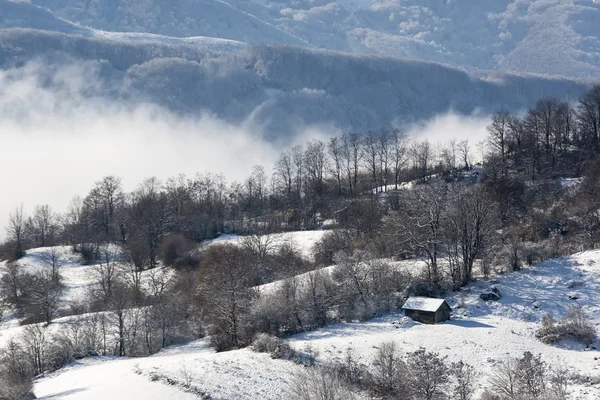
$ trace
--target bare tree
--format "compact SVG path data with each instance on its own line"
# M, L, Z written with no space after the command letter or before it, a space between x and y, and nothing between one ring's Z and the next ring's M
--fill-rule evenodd
M7 262L0 272L0 298L2 302L13 305L17 307L21 307L25 297L26 285L22 268L17 262Z
M373 370L372 372L377 392L384 396L392 398L408 398L406 383L406 366L397 346L394 342L386 342L379 345L373 362Z
M445 171L454 171L457 166L457 153L458 149L456 139L451 139L446 143L441 145L441 150L439 154L441 164L442 164Z
M392 132L382 129L378 134L378 144L377 142L378 150L379 163L380 179L380 183L386 192L387 190L388 179L390 172L390 165L393 158L393 140L394 138Z
M443 219L447 202L447 187L440 185L425 185L403 193L400 210L388 217L386 225L401 246L408 250L418 254L423 254L427 257L428 277L432 283L439 284L440 280L439 259L444 244Z
M361 135L358 133L350 133L342 135L342 152L345 163L345 167L349 190L350 190L350 194L354 194L357 189L360 164L362 157L361 149L362 141Z
M492 151L498 155L501 162L500 170L502 171L502 176L506 176L508 172L507 163L508 142L509 132L509 127L511 120L511 116L507 110L502 110L493 114L491 122L487 127L488 135L488 142Z
M100 299L106 303L110 301L112 297L119 278L119 268L118 255L115 249L109 245L105 245L101 250L101 260L94 268L95 282Z
M330 167L331 173L335 179L337 183L337 191L339 197L342 193L343 169L343 156L342 154L343 150L341 141L338 137L334 137L329 140L327 147L329 155L332 161Z
M167 193L162 190L160 181L155 178L149 178L133 193L133 202L130 213L131 234L146 248L146 252L149 267L154 268L157 263L157 254L161 238L169 233L174 221L172 209L169 205Z
M17 400L30 398L33 385L33 380L34 372L22 345L15 340L11 339L4 348L0 349L0 398L8 400Z
M595 85L589 90L588 90L578 104L577 114L582 133L587 141L596 152L600 151L600 85Z
M9 216L8 225L6 228L7 235L9 240L13 242L15 246L15 250L14 255L16 258L20 258L25 255L26 226L26 221L25 216L23 210L23 206L21 205L12 212Z
M472 279L473 267L475 260L484 254L487 246L498 225L498 216L497 207L488 194L485 188L479 185L472 187L454 185L449 192L448 208L444 215L445 227L448 244L448 254L457 254L460 264L455 266L457 270L452 274L455 285L461 286L465 285Z
M212 341L216 348L221 350L240 347L251 338L245 336L244 329L244 319L247 314L252 294L250 287L252 280L247 254L242 248L234 245L215 245L207 248L201 267L200 282L200 300L204 307L209 326L208 330Z
M474 367L465 363L462 361L456 362L451 364L449 372L453 382L452 389L453 398L457 400L468 400L472 399L476 389L476 384L477 374Z
M324 192L324 176L327 165L326 146L324 142L317 140L308 142L304 157L306 172L308 180L309 188L318 197L322 196Z
M293 184L295 172L294 169L293 156L291 151L284 151L279 157L275 164L275 169L274 176L277 182L279 187L281 187L287 198L288 205L292 204L293 198L294 185Z
M458 143L458 150L463 163L466 170L472 169L471 168L471 150L470 145L468 140L463 140ZM482 162L484 158L483 154L485 145L482 141L481 147L482 149Z
M363 140L362 151L362 157L365 166L369 173L371 177L371 187L377 192L378 185L379 169L379 160L378 141L377 132L369 131Z
M28 230L31 237L36 246L43 247L47 246L50 241L54 240L57 229L57 225L56 216L48 205L39 205L34 208L33 214L27 221Z
M259 260L257 261L262 261L275 249L277 241L277 235L250 235L242 237L242 245L252 254Z
M35 274L27 275L26 281L25 298L23 309L27 318L31 318L35 322L39 322L43 321L50 324L58 312L62 290L61 285L49 271L41 271Z
M343 292L346 296L345 302L349 305L351 309L356 309L360 319L372 316L373 309L372 298L372 294L370 288L370 261L373 256L367 252L361 251L357 251L351 255L344 252L340 252L334 257L337 267L335 271L335 278L341 283Z
M41 254L41 259L44 264L50 267L52 279L57 282L59 282L61 278L60 274L60 270L62 266L64 261L60 251L58 247L52 246L46 251Z
M406 359L408 375L408 383L415 398L427 400L439 399L445 392L446 386L449 379L449 373L447 365L445 363L445 357L441 357L436 353L428 352L422 348L406 355Z
M37 375L44 372L47 360L48 344L48 337L44 328L38 324L35 324L26 326L22 337L23 347L33 368L34 374Z
M430 173L430 169L433 158L433 150L431 145L429 141L426 139L419 142L415 141L410 148L409 152L412 160L413 165L413 169L417 175L418 179L424 182L428 180Z
M392 164L394 179L395 188L398 189L398 186L402 169L406 167L407 159L407 135L403 132L397 129L393 129L391 133L392 135Z

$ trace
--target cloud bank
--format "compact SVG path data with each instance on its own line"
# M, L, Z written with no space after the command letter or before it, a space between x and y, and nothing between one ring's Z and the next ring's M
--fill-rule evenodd
M200 172L222 173L230 180L244 180L249 174L253 165L261 164L269 171L281 149L279 145L267 141L249 124L233 125L207 115L191 118L183 118L155 105L111 101L93 95L101 81L95 68L89 65L77 64L51 71L38 63L32 62L20 68L0 72L0 185L3 189L0 199L0 238L4 238L9 213L21 204L30 212L36 204L50 204L55 211L63 212L74 195L86 196L95 181L107 175L121 176L126 191L131 191L146 178L155 176L162 180L183 173L190 175ZM324 137L324 133L316 129L307 129L296 140L300 142L312 137Z
M0 72L0 186L4 190L0 200L0 240L4 238L9 213L22 204L27 213L37 204L49 204L55 211L64 212L73 195L86 196L94 182L109 174L121 177L126 191L131 191L146 178L154 176L162 180L183 173L189 176L199 172L222 173L227 179L241 181L248 177L253 165L260 164L269 172L282 149L315 138L323 139L341 133L333 128L306 128L290 142L283 144L264 139L259 129L250 123L231 124L207 114L196 117L182 117L155 105L108 99L102 95L108 92L97 63L76 63L61 67L50 67L37 62L31 62L21 67ZM409 127L407 131L412 140L427 138L433 142L445 142L450 139L469 139L474 150L477 141L485 135L486 115L465 116L449 113Z

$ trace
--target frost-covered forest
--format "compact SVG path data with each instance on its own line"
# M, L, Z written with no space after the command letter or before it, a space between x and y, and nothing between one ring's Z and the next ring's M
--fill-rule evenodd
M321 51L295 47L242 47L229 43L172 44L119 41L36 31L11 29L0 31L0 62L7 71L5 80L19 80L30 70L21 66L33 58L46 67L40 71L40 81L51 90L54 83L59 90L62 84L54 82L56 71L87 60L85 73L95 78L83 97L132 102L147 101L167 107L175 112L188 115L208 113L231 123L249 122L259 131L274 139L288 138L308 126L326 126L341 130L364 131L406 125L450 111L465 115L493 113L500 105L514 112L530 107L542 96L552 96L568 101L579 98L586 88L586 82L567 79L493 72L470 74L455 68L433 63Z
M480 0L475 7L469 0L443 1L394 0L390 1L355 0L351 1L250 1L234 0L226 1L200 0L176 3L164 0L140 1L84 0L35 0L30 3L1 0L0 8L7 17L0 19L0 27L19 27L56 30L63 32L82 32L93 35L94 29L104 31L149 33L177 37L204 36L235 40L249 44L287 44L372 55L376 54L446 63L470 70L498 70L560 75L572 77L595 77L599 71L598 15L600 6L595 0L564 1L560 0Z

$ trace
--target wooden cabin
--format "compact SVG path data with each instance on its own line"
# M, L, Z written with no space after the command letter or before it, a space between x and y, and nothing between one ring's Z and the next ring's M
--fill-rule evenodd
M428 324L433 324L449 320L452 309L444 299L431 298L425 297L409 297L403 306L406 316L409 317L415 321Z

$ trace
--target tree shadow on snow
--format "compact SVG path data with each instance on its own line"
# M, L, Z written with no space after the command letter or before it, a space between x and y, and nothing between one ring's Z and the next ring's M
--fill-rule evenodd
M450 320L452 321L447 321L442 324L444 324L453 325L465 328L495 328L494 326L483 323L477 321L467 320Z
M38 400L59 399L64 397L70 395L86 391L88 389L84 388L78 388L76 389L68 390L57 393L42 397L38 397L37 400Z

